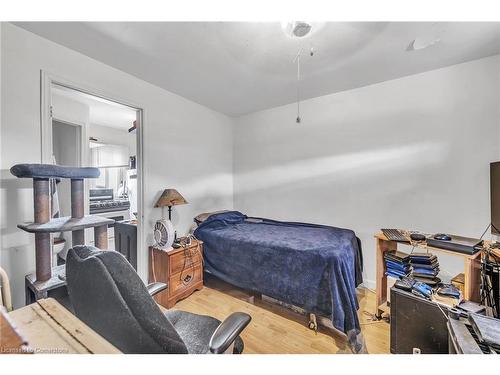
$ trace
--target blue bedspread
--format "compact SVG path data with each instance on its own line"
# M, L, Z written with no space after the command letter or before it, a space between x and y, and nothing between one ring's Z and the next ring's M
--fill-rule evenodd
M330 317L334 326L352 338L360 334L360 327L357 315L358 303L355 289L362 281L362 263L360 243L352 230L312 224L283 222L266 219L248 218L237 210L213 215L199 225L193 235L204 242L205 269L216 277L239 287L255 291L290 304L298 306L309 312Z

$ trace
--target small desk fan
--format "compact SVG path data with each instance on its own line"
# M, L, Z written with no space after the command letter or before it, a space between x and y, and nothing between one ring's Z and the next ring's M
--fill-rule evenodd
M155 247L162 250L168 250L172 248L172 245L175 239L175 232L171 220L171 214L172 206L177 205L186 204L188 203L176 189L165 189L156 203L154 207L168 207L168 220L163 217L163 210L162 213L162 218L156 222L153 231L153 235L155 243Z
M171 221L164 218L160 219L161 220L156 221L153 232L153 235L155 243L155 247L162 250L167 250L171 248L174 241L175 234L173 226Z

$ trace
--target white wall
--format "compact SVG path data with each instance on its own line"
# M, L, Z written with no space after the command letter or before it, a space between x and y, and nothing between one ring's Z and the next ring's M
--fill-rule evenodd
M128 155L135 155L136 151L136 132L129 133L127 129L118 129L103 125L91 123L89 127L88 133L89 137L93 137L97 139L99 143L118 145L126 146L128 150Z
M296 105L289 105L247 115L237 119L234 131L234 207L248 214L280 219L320 223L354 229L362 241L365 260L365 278L367 286L374 287L375 266L373 233L384 227L409 228L417 230L479 236L489 222L489 161L500 159L500 55L310 100L301 103L302 124L295 124ZM445 276L460 272L461 263L457 259L440 257Z
M88 127L90 119L90 111L89 106L85 104L71 98L55 94L52 94L51 101L53 109L53 118L61 121L82 126Z
M224 208L232 208L232 120L226 116L211 110L59 45L7 23L1 23L1 68L2 72L1 91L2 108L1 119L1 175L0 198L1 238L0 262L10 275L14 296L14 304L18 307L24 303L24 275L34 270L34 240L32 236L17 229L15 224L33 219L33 209L31 180L17 179L10 175L9 168L16 163L35 163L41 161L40 138L40 69L86 87L93 88L111 98L133 104L143 109L145 118L144 128L145 190L145 227L151 228L155 220L160 217L160 210L152 208L161 191L168 186L179 190L191 204L174 208L173 219L174 225L180 233L186 232L196 214L203 211ZM142 276L146 275L147 254L145 246L142 250L143 266L139 271Z
M79 148L77 147L80 142L80 131L79 127L57 121L53 121L52 127L53 153L57 164L69 166L79 166L80 160ZM59 205L61 216L71 216L71 203L70 199L71 195L71 185L69 180L65 179L58 184L58 196L60 200L60 204Z

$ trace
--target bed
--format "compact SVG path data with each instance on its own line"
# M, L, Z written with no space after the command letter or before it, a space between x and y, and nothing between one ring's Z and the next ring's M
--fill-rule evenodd
M204 260L205 271L233 285L259 293L301 308L307 312L327 317L331 320L334 327L347 335L350 347L355 352L361 351L362 341L357 311L359 307L355 289L362 281L362 256L360 242L352 230L312 224L292 222L284 222L261 218L251 218L237 211L230 211L208 215L198 222L198 226L193 235L204 242Z

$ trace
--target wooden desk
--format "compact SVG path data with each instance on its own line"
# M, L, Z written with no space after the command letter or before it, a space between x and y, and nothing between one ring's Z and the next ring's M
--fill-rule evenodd
M481 254L481 250L472 255L464 254L430 246L420 243L415 243L408 246L413 246L417 249L434 253L444 253L455 256L462 257L464 262L464 273L465 277L464 284L464 299L476 302L480 302L480 278L481 272L480 268ZM382 232L375 235L376 243L376 315L380 317L383 312L390 312L387 303L387 280L384 257L384 252L398 249L398 242L388 240Z
M18 330L28 343L29 348L36 354L40 353L51 354L81 353L84 354L105 354L120 353L120 351L91 329L52 298L37 300L39 301L9 313L11 319L17 327Z

